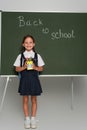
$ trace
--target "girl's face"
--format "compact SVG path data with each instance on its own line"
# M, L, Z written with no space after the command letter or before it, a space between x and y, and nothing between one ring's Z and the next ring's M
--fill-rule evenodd
M25 50L30 51L32 50L35 45L35 43L34 43L32 38L31 37L27 37L24 42L23 45L24 48L25 46Z

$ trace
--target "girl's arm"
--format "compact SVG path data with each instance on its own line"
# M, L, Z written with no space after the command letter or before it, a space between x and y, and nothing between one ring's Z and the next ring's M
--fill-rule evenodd
M43 71L43 66L37 66L33 65L33 69L38 71L40 71L38 72Z
M26 69L27 69L27 63L25 62L24 66L21 67L19 66L20 67L16 66L15 70L18 72L20 72Z
M20 72L26 69L28 67L22 66L24 67L17 67L14 69L18 72Z
M20 67L21 66L17 67L16 66L16 71L19 72L23 71L23 70L27 69L27 63L25 62L24 66ZM35 64L33 64L33 69L38 71L40 71L38 72L43 71L43 66L35 66Z

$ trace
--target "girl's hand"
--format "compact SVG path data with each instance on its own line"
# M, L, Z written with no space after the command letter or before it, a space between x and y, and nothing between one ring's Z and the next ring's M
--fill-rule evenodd
M33 63L33 69L39 71L37 69L39 68Z
M34 62L33 64L33 69L40 72L41 71L43 71L43 66L35 66Z
M26 60L23 67L26 69L27 67L27 60Z

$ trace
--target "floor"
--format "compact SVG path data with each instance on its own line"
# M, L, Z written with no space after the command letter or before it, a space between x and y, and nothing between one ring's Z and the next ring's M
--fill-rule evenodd
M78 84L80 86L81 84L79 79L75 80L74 82L75 86L74 90L73 109L71 109L71 104L72 100L71 93L72 95L71 88L71 79L65 78L40 78L43 90L43 94L42 95L38 97L38 107L37 111L38 127L36 130L54 130L52 129L61 130L87 130L87 105L86 98L87 100L86 92L83 92L81 87L78 88ZM4 101L2 109L0 113L0 130L24 130L24 117L22 109L22 97L17 93L18 87L19 79L15 78L11 78L9 81L7 90ZM4 78L0 79L0 103L2 98L2 97L4 89L5 83L6 85L6 79L7 78L3 79Z

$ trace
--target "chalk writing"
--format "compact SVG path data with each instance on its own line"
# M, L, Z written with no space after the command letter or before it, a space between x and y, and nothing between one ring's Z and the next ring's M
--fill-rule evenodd
M38 19L32 20L31 19L25 20L24 16L20 16L18 17L19 21L19 27L30 26L42 26L43 24L41 20L42 19Z
M39 33L40 32L44 35L48 35L49 33L50 39L54 40L65 39L74 39L75 37L75 32L72 28L69 32L64 32L63 29L59 28L59 29L56 30L58 31L53 30L52 33L49 28L44 25L44 21L40 18L35 19L37 18L32 19L28 18L28 19L23 16L19 16L18 18L19 20L19 24L17 25L21 28L22 27L28 26L26 27L39 27L39 26L41 27L37 29L39 29Z
M49 29L47 28L43 28L42 31L42 33L47 34L49 33Z
M63 38L68 39L75 38L75 33L73 29L69 32L63 32L62 29L58 29L58 31L56 32L50 32L50 30L46 27L47 28L43 28L42 31L43 34L48 34L49 32L52 40L59 39L63 39L61 38L65 39Z
M60 29L56 32L52 32L51 34L51 38L52 40L56 39L65 38L66 39L75 38L75 34L74 30L71 30L71 32L62 32L62 30Z

